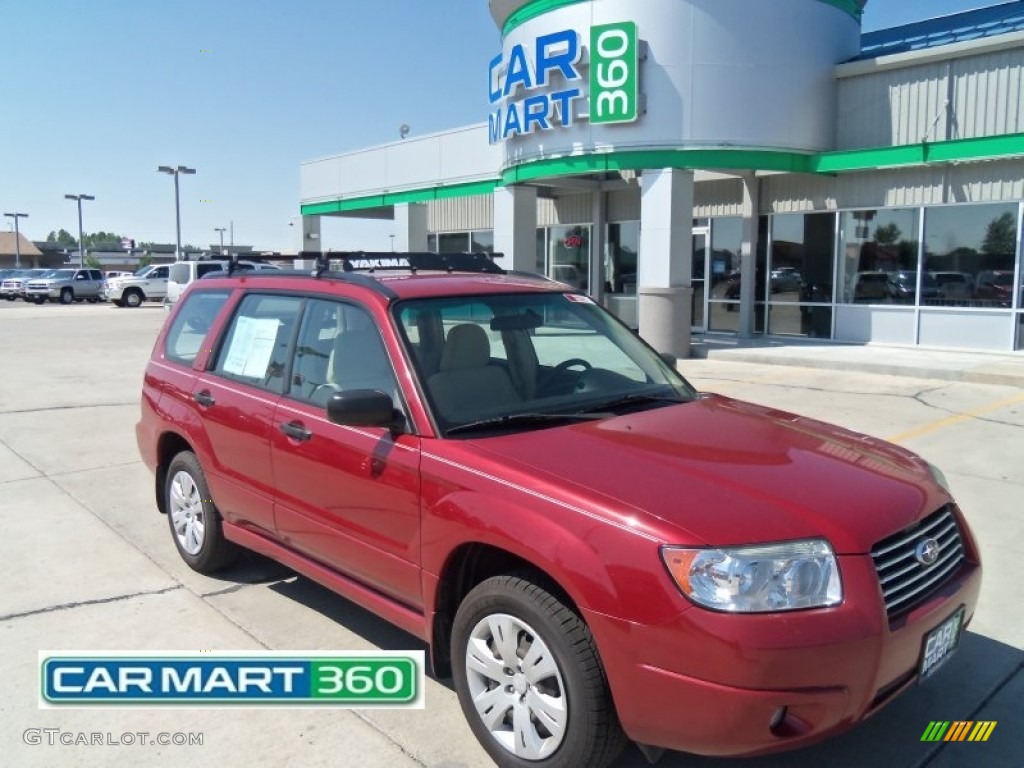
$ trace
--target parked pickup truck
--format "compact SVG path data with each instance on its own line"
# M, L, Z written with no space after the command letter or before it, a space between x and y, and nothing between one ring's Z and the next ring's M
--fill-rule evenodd
M41 304L49 300L58 300L64 304L85 300L93 304L100 300L103 283L102 271L95 269L81 269L67 268L55 270L41 277L31 279L26 282L24 292L25 300Z
M127 277L114 278L106 281L104 294L106 299L118 306L138 307L145 301L161 301L166 297L169 271L169 265L149 265L139 269L133 274Z

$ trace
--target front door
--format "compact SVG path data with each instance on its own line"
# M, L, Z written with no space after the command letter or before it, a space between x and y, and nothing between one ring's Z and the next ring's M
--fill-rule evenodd
M320 299L308 301L291 370L290 389L276 407L270 441L276 494L275 521L277 532L287 545L415 609L422 606L419 566L420 438L409 434L392 435L386 428L341 426L326 419L326 402L336 392L358 389L376 389L391 395L400 408L395 373L378 330L369 312L354 304Z

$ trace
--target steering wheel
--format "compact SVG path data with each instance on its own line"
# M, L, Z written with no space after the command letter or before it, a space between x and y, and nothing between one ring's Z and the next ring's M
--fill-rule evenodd
M571 358L561 362L554 367L550 373L550 378L555 378L571 368L575 366L581 366L586 371L592 369L593 366L586 360L578 358Z

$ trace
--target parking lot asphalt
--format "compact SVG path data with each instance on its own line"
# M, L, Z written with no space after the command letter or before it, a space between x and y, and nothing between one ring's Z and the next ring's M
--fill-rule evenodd
M38 306L0 301L0 513L5 535L0 538L0 637L6 651L0 659L3 764L15 766L325 766L489 766L465 722L449 682L428 679L424 710L38 708L38 650L417 650L422 643L289 570L255 556L216 578L200 576L181 563L154 502L152 478L138 458L134 435L141 376L165 312L157 305L128 311L107 305ZM956 655L944 669L852 731L834 740L801 751L751 760L718 760L668 753L659 765L668 768L767 768L771 766L1007 767L1024 765L1024 612L1019 601L1024 536L1024 388L1007 384L861 372L848 361L829 368L744 362L714 358L682 361L679 368L697 387L790 410L901 443L942 467L980 542L986 574L979 607ZM64 734L203 733L202 746L84 745L26 744L26 729L55 729ZM997 721L985 743L921 742L930 721ZM639 768L647 763L631 745L615 768Z

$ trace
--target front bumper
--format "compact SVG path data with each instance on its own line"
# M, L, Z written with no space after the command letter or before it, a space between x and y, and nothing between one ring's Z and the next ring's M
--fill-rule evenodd
M642 625L584 611L599 645L620 720L631 740L658 747L712 756L750 756L798 748L843 731L877 711L915 682L925 635L964 605L969 622L980 590L981 570L975 552L949 582L922 604L891 622L884 613L877 576L869 556L841 557L846 598L840 607L775 614L734 615L690 607L660 626Z
M43 288L27 287L24 292L25 296L31 298L40 297L58 299L60 294L59 289L48 287Z

